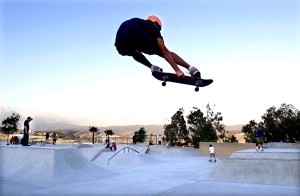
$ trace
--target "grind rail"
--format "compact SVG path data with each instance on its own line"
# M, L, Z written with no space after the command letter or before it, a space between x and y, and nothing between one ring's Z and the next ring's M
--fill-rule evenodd
M130 147L124 147L121 149L110 158L108 160L108 166L111 159L112 159L122 151L124 151L125 154L127 148L128 152L128 154L130 150L135 151L133 152L140 153L138 151Z

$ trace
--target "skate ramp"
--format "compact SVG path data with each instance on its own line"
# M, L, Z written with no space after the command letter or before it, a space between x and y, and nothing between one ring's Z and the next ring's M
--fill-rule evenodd
M93 148L93 146L89 144L76 144L75 147L79 149L86 148Z
M300 186L300 149L267 149L263 152L257 152L253 149L249 150L239 151L232 154L229 158L225 158L218 161L215 166L208 175L208 180L231 182L249 183L262 184L283 185L294 186Z
M130 153L132 154L122 154L118 155L112 159L110 160L109 164L112 165L146 165L160 163L164 162L160 160L150 156L146 154L136 154Z
M110 149L109 151L104 151L100 150L91 160L93 162L98 165L108 165L106 164L115 165L140 165L156 163L161 161L146 154L145 151L147 151L148 147L142 146L124 146L124 147L114 152L113 153ZM141 152L137 151L140 150Z
M148 146L150 145L144 144L137 144L135 145L118 145L118 149L121 149L125 147L129 147L139 152L140 153L144 154L148 152Z
M103 153L110 153L112 152L110 148L99 148L97 149L93 149L94 152L96 152L96 155L95 153L91 153L91 151L87 149L83 150L81 150L85 156L88 155L92 155L90 154L94 155L92 157L88 157L89 160L93 161L99 157L101 155L103 155Z
M115 174L96 165L83 156L77 148L52 148L30 147L0 147L1 166L0 167L0 176L1 180L5 180L38 185L47 186L55 184L68 183L91 180L97 178L101 178L114 175Z

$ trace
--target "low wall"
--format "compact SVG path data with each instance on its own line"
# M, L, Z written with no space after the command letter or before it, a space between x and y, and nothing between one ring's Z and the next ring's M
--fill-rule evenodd
M199 148L202 154L208 156L209 156L209 144L211 144L213 145L215 149L215 153L217 157L228 157L234 152L242 150L251 149L255 149L256 145L255 143L226 143L208 142L200 142L199 144Z
M299 142L297 143L278 142L270 142L266 144L265 143L265 147L270 148L296 148L300 149L300 144Z
M233 152L249 149L255 149L256 145L255 143L226 143L208 142L200 142L199 145L200 152L204 155L209 156L209 152L208 147L209 149L209 144L212 144L215 148L215 153L217 157L229 157ZM300 143L293 143L275 142L271 142L264 144L265 149L266 148L285 148L300 149Z

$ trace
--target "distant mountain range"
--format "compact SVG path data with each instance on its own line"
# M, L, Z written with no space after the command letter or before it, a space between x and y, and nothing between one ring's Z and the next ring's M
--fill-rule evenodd
M147 134L163 134L164 129L163 128L164 125L126 125L124 126L108 126L96 127L98 128L100 132L104 132L106 130L114 130L112 131L119 134L117 135L130 135L137 131L142 127L144 127L147 132ZM79 133L84 132L89 129L89 126L81 126L60 122L53 123L49 122L45 123L46 122L37 122L31 126L32 130L41 131L75 131Z
M89 126L80 126L69 123L59 118L55 117L47 117L35 116L33 121L30 124L30 129L37 131L67 131L78 132L78 133L82 132L86 132L89 128ZM132 135L136 131L137 131L142 127L144 127L148 134L163 134L164 130L164 125L127 125L123 126L106 126L98 127L100 132L107 130L111 130L119 135ZM14 112L6 105L0 104L0 120L3 120ZM225 127L226 131L228 131L232 134L236 134L241 133L242 125L230 125ZM23 129L23 123L25 119L24 115L21 115L21 118L19 122L19 129Z
M142 127L144 127L147 132L147 134L163 134L164 130L164 125L125 125L123 126L106 126L98 127L100 132L102 132L106 130L112 130L119 135L128 135L132 134L136 131L137 131ZM66 131L70 130L78 132L82 132L88 130L90 126L80 126L72 124L62 122L40 121L35 121L35 123L30 127L34 130L45 131ZM231 125L225 127L226 131L228 131L233 134L235 134L240 133L243 125Z

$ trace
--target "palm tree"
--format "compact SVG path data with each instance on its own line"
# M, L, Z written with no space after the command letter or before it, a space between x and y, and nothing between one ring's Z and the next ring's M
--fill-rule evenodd
M89 127L89 131L93 133L93 145L94 143L94 133L98 131L99 129L97 127L91 126L93 127Z
M108 136L108 140L109 140L109 136L114 134L112 130L107 130L105 131L104 131L107 136Z

